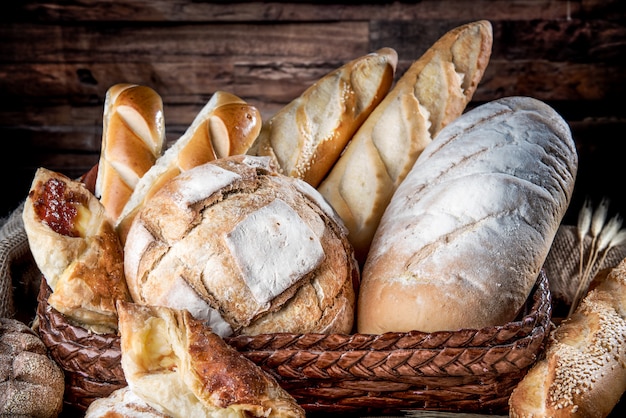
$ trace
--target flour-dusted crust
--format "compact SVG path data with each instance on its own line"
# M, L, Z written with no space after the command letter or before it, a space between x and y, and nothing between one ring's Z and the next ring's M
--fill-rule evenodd
M394 195L381 221L364 267L358 312L358 327L361 332L454 330L504 324L514 318L526 300L537 278L569 203L577 170L578 159L569 128L564 120L546 104L528 97L511 97L485 104L463 115L448 125L424 151Z
M557 418L574 417L607 417L620 399L626 388L626 260L623 260L588 293L571 317L562 322L553 332L545 353L545 357L536 363L512 393L509 401L511 418L524 418L548 416Z
M255 334L265 332L351 332L354 321L355 288L358 283L358 270L343 225L316 191L304 181L276 173L268 158L241 155L213 161L180 174L147 202L130 229L125 248L125 273L134 301L144 304L158 304L189 311L196 317L208 321L216 332L223 336L234 334Z
M35 174L22 214L30 249L37 265L53 292L48 301L51 306L66 316L71 322L97 332L111 332L117 329L116 300L132 300L124 277L123 248L100 202L83 184L51 170L40 168Z
M268 374L257 365L227 344L204 323L196 319L186 310L182 311L164 307L145 306L129 303L120 303L120 327L122 358L122 365L130 389L141 399L158 411L172 417L220 416L245 417L304 417L304 411L289 394Z

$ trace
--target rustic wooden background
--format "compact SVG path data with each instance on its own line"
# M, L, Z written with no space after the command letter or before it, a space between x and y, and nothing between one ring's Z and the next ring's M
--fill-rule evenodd
M152 86L164 99L168 141L178 138L216 89L228 90L258 107L266 118L323 75L350 60L384 46L396 48L400 58L398 76L434 42L449 29L472 20L489 19L494 27L494 47L489 67L469 107L504 96L525 94L545 101L557 109L570 124L580 155L579 177L566 222L572 221L586 196L596 203L604 196L612 200L611 210L626 214L622 169L626 122L624 99L626 91L626 3L622 0L529 0L495 1L484 0L365 2L245 2L175 0L113 1L98 0L1 2L0 11L0 134L2 145L0 168L4 186L0 217L13 209L25 196L36 167L43 166L76 177L97 162L101 141L103 101L108 88L118 82L132 82Z

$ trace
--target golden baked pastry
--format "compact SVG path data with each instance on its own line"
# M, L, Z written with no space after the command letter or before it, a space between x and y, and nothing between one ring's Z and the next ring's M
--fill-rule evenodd
M193 318L189 311L119 302L122 365L129 387L134 393L159 412L175 417L305 417L304 411L296 402L293 397L280 387L276 380L228 344L205 324Z
M30 249L37 265L52 290L48 301L51 306L77 324L99 333L110 332L117 329L117 316L115 304L117 300L131 300L124 276L123 265L123 249L116 233L106 216L104 208L97 198L81 183L56 172L40 167L35 174L22 214Z

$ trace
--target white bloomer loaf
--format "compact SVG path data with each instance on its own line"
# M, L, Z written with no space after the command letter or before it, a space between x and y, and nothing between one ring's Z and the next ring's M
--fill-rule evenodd
M544 103L530 97L510 97L488 103L473 109L449 124L426 148L394 195L381 220L364 267L358 302L358 331L364 333L417 330L428 332L499 325L513 320L531 292L570 200L577 170L578 158L568 125L553 109Z

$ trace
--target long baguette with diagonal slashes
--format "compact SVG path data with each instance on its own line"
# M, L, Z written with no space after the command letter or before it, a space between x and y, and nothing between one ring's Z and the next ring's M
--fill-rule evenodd
M95 186L95 195L99 198L112 222L116 222L124 206L128 201L141 177L151 168L162 153L165 139L165 133L162 98L152 89L145 86L130 84L116 84L107 91L104 108L102 144Z
M124 243L132 221L145 202L169 180L182 172L194 167L216 159L232 155L245 154L261 130L261 118L259 110L235 95L222 91L217 91L200 111L184 134L170 147L163 154L140 180L116 223L116 229L123 243Z
M299 178L316 187L332 167L354 133L389 90L392 83L398 59L396 51L390 48L383 48L349 62L324 76L271 118L264 122L262 131L248 154L260 156L271 156L281 173L293 177Z
M461 114L471 100L487 66L491 54L492 38L491 24L487 21L478 21L455 28L444 35L407 70L389 93L373 111L353 137L342 155L318 188L320 192L337 212L348 228L350 240L354 247L358 260L363 263L381 216L392 195L424 148L441 129Z
M597 284L586 296L573 314L559 325L552 333L544 357L536 363L513 391L509 400L510 416L514 418L547 417L561 418L570 417L603 418L610 414L626 389L626 260L622 261L606 275L600 277Z
M514 319L526 301L536 281L570 201L578 165L578 157L569 126L556 111L541 101L528 97L508 97L485 104L466 113L445 127L425 149L393 196L381 220L364 267L358 302L358 330L364 333L418 330L428 332L443 330L453 331L463 328L479 329L487 326L502 325Z

